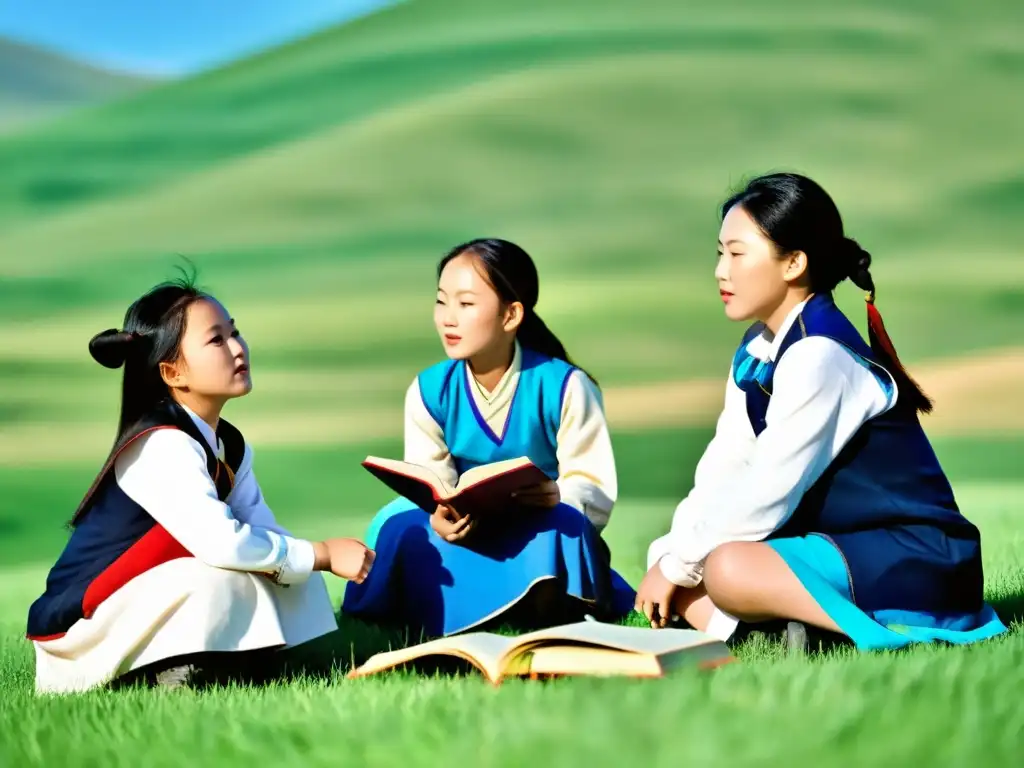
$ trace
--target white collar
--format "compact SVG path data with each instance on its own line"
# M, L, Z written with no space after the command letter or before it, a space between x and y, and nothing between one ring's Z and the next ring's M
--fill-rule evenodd
M770 331L766 328L748 344L747 351L757 359L775 361L782 343L791 327L798 317L809 299L806 299L791 309L781 324L778 333L772 338Z
M519 341L515 338L514 343L514 352L512 361L509 367L504 373L496 386L490 393L486 392L467 365L467 372L477 392L487 403L495 400L502 395L505 390L509 388L510 383L521 368L521 361L522 355Z
M219 442L215 430L193 411L182 403L177 403L189 416L214 452L219 452Z

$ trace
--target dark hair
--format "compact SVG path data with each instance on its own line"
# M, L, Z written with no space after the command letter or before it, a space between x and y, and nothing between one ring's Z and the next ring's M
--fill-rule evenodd
M459 245L449 251L440 261L437 268L438 280L446 264L463 253L474 255L484 267L488 281L504 303L521 302L524 309L524 316L517 333L517 338L522 345L544 355L562 360L577 367L569 357L564 345L546 325L535 310L539 295L539 278L535 264L527 252L519 246L507 240L492 238L479 238ZM593 376L584 371L595 383Z
M812 293L829 294L846 278L866 292L869 340L873 352L894 377L904 402L921 412L932 412L932 402L903 367L875 305L875 286L870 272L871 256L854 240L845 236L841 215L833 200L822 187L807 177L790 173L775 173L755 178L721 206L721 217L738 204L751 217L782 254L800 251L806 254L810 286Z
M93 358L103 366L114 369L124 366L120 415L117 433L112 451L116 452L134 425L171 395L160 373L160 362L174 362L179 357L181 341L186 327L188 307L207 296L194 285L194 276L185 275L180 279L161 283L133 303L126 312L123 329L110 329L95 335L89 342L89 351Z

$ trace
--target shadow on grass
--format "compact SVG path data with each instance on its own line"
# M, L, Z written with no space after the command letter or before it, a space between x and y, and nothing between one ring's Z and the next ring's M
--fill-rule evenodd
M994 610L1005 625L1010 629L1014 625L1020 626L1024 621L1024 593L1016 593L993 599L989 601Z
M241 665L226 667L224 676L207 683L215 685L270 685L303 682L328 682L340 679L378 653L403 648L432 639L419 631L402 626L373 623L340 612L337 616L339 627L336 631L298 647L284 652L257 652ZM802 651L786 648L786 622L768 622L756 625L742 624L728 644L740 660L749 662L777 660L789 655L805 655L824 660L849 656L857 653L848 639L830 632L808 628L808 648ZM419 660L396 672L430 676L461 676L479 674L468 662L445 656ZM991 604L1006 625L1018 630L1024 622L1024 593L991 600ZM647 627L647 621L639 613L633 612L617 623L628 626ZM520 634L524 628L506 624L480 630L510 635ZM898 654L911 652L909 648L897 650Z

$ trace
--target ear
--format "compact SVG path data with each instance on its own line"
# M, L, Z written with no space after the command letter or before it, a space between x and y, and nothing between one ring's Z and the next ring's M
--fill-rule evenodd
M167 386L171 388L183 388L186 384L185 372L179 362L161 362L159 365L159 372L162 379Z
M513 333L517 331L523 320L525 313L524 307L521 302L515 301L507 305L504 311L503 320L503 328L506 332Z
M783 279L790 283L794 283L808 276L808 259L806 253L802 251L794 251L785 255L783 259Z

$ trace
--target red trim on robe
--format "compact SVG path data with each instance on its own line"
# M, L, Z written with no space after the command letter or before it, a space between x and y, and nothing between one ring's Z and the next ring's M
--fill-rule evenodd
M85 592L82 602L82 618L87 619L92 617L99 606L118 590L136 577L160 565L173 560L194 556L160 524L156 524L126 550L91 582ZM109 460L85 498L87 502L121 452L141 436L160 429L178 429L170 425L159 425L142 431L127 442ZM214 480L218 479L222 465L228 474L228 494L234 488L234 473L225 462L218 460ZM41 636L25 635L28 640L36 642L46 642L62 638L67 633L63 632L51 635Z
M157 566L172 560L192 556L190 552L168 533L164 527L157 524L130 547L92 581L86 590L82 602L83 618L91 618L98 606L115 592L136 577Z

